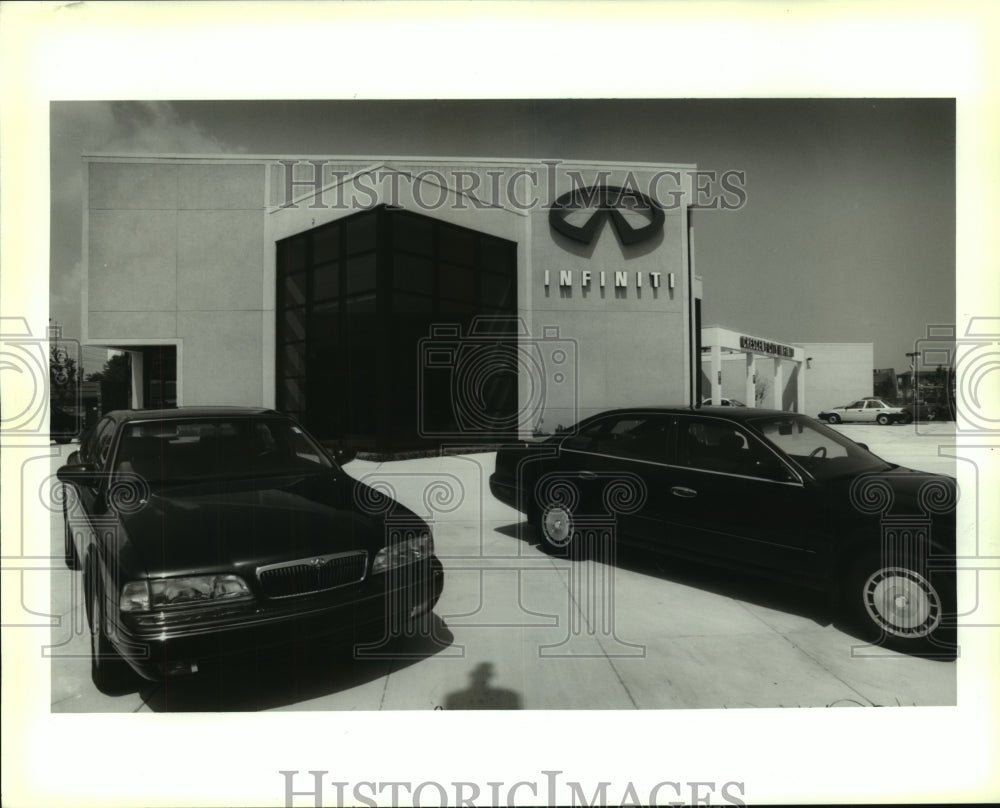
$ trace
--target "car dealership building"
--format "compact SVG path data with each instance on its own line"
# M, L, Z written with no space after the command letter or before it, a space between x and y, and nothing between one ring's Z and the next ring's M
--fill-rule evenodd
M811 412L835 402L810 399L818 347L787 344L723 329L701 331L702 284L694 268L690 209L706 191L721 206L738 204L740 187L722 177L707 191L693 165L419 158L112 156L85 157L83 341L131 352L134 406L237 404L275 407L295 414L319 437L373 449L474 442L549 432L612 406L695 402L724 393L723 355L741 360L740 373L724 375L743 394L761 372L771 374L774 392L762 405ZM871 345L849 355L850 374L868 386L847 396L871 394Z

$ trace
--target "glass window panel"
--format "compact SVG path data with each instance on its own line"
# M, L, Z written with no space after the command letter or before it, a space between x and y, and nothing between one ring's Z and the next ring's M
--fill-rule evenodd
M280 303L281 308L285 308L304 305L306 298L306 287L307 277L306 273L297 273L285 277L282 283L282 295Z
M352 295L364 292L374 291L376 286L376 254L374 252L348 259L346 267L346 285L345 294Z
M283 378L281 387L283 395L282 409L290 410L299 412L305 410L306 399L305 392L305 380L302 378Z
M318 340L326 341L336 338L339 322L339 304L334 301L314 305L310 311L309 324L310 342L314 343Z
M478 304L472 302L452 300L451 299L441 298L439 301L439 310L443 313L479 313L479 309Z
M508 242L503 242L491 237L483 236L481 240L480 255L480 266L487 271L512 271L515 258L513 250Z
M284 325L284 330L282 336L285 341L296 341L305 339L306 329L305 308L297 308L284 311L282 321Z
M339 268L337 264L334 264L314 269L313 276L313 296L314 300L325 300L338 297L339 291Z
M306 363L305 350L305 342L299 342L285 345L282 352L283 364L281 374L284 376L299 376L304 375Z
M474 268L447 264L440 264L440 294L449 298L471 302L478 302L479 297L478 290L477 276Z
M477 234L470 232L442 226L439 232L439 255L444 260L456 263L473 264L475 261Z
M434 272L434 265L431 259L399 253L394 253L393 258L393 285L395 289L403 290L425 294L433 294Z
M345 299L344 303L345 315L352 319L362 314L374 314L376 310L376 298L374 294L365 294Z
M394 248L427 256L431 255L433 250L433 222L426 218L404 213L395 213L392 220L393 237L392 242Z
M280 241L277 246L277 261L279 274L283 274L303 270L306 265L306 237L300 236Z
M482 300L485 305L502 307L510 304L513 288L513 277L490 273L484 273L482 277Z
M313 262L317 264L333 261L338 258L341 223L334 223L313 232Z
M429 296L397 292L393 296L393 300L392 309L394 314L411 313L430 313L433 309L433 298Z
M347 249L350 255L361 251L374 249L376 244L376 224L377 220L375 212L369 212L345 220Z

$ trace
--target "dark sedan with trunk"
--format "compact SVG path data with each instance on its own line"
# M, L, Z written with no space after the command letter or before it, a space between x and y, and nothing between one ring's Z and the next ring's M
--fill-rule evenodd
M105 415L58 472L64 495L66 564L81 568L92 641L92 673L96 686L109 693L121 688L133 670L148 680L195 673L204 666L246 651L340 636L378 641L408 630L427 618L442 591L443 575L428 525L409 509L343 473L332 456L293 419L268 409L206 408L118 411Z
M895 466L812 418L794 413L728 406L724 407L626 409L594 415L564 435L500 449L490 484L494 496L530 517L547 552L569 556L612 546L616 540L824 590L839 598L855 619L885 645L909 651L949 650L954 638L955 586L955 507L958 493L955 478Z

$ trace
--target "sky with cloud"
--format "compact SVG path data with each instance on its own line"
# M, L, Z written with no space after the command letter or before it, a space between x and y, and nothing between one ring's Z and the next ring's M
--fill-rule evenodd
M696 271L704 278L704 321L787 342L874 342L876 367L899 367L927 326L955 321L955 112L949 99L732 100L319 101L55 102L50 107L51 179L51 316L62 323L67 337L80 337L82 187L82 154L412 155L692 163L705 170L746 172L747 204L737 211L701 211L696 214Z

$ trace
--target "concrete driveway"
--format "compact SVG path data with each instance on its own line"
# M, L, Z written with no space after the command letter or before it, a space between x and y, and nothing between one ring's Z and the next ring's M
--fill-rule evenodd
M867 646L831 615L823 599L807 592L676 561L623 554L612 563L556 561L538 549L533 532L513 510L494 500L487 489L495 455L473 455L380 463L356 460L345 467L353 477L380 485L433 523L437 550L446 568L445 591L436 609L431 638L400 638L368 648L359 659L342 649L293 648L279 657L248 658L238 667L161 685L143 683L133 692L111 698L96 691L89 676L89 640L83 612L80 573L57 568L52 577L53 613L62 616L61 626L53 630L52 712L287 710L512 709L619 709L951 705L956 704L956 662L909 657ZM844 425L837 428L891 462L954 474L954 461L937 453L952 440L952 426L923 427ZM62 522L54 518L51 535L52 557L62 558ZM61 447L63 459L75 447Z

